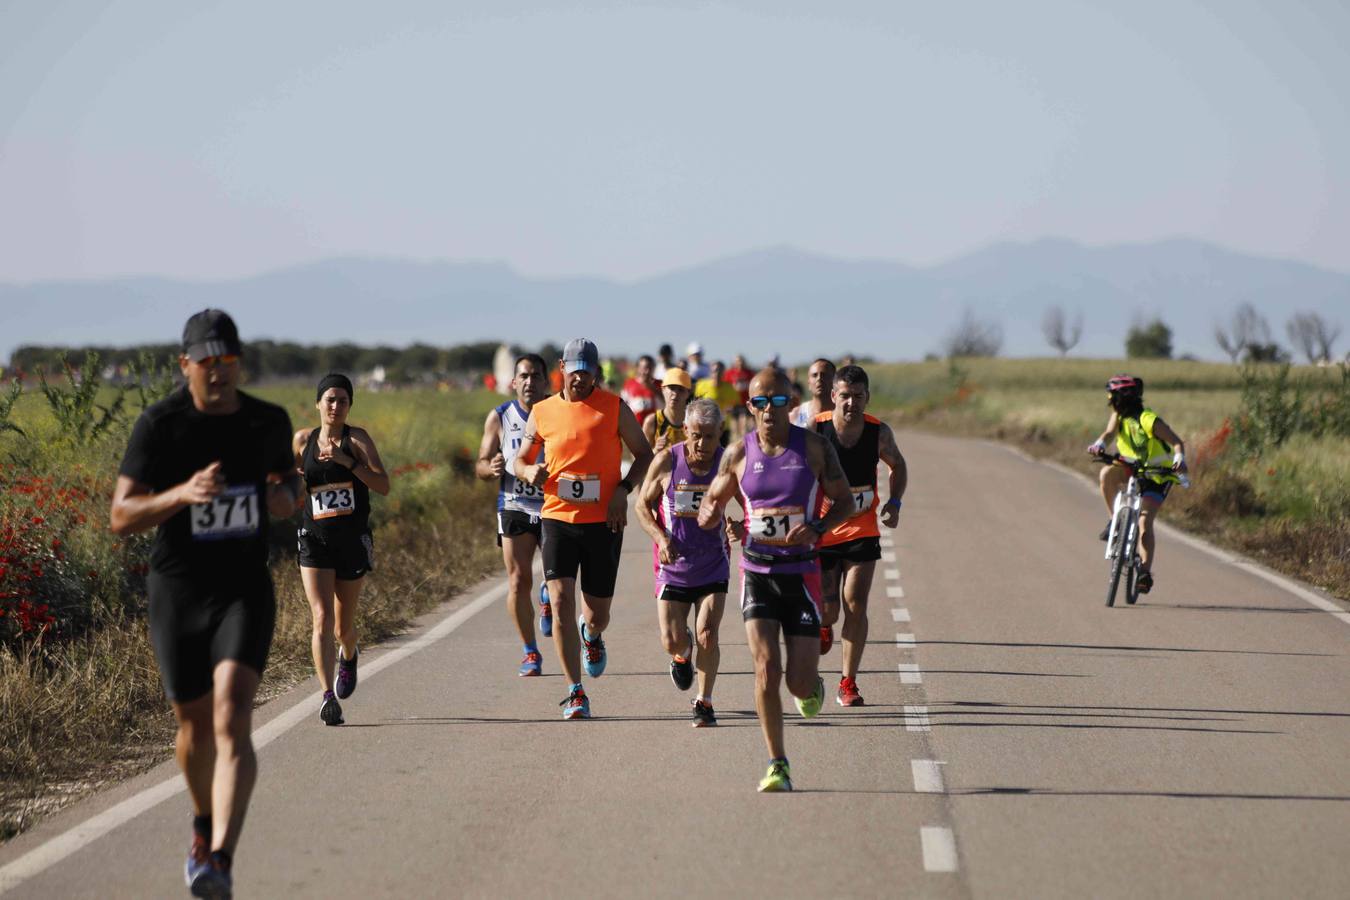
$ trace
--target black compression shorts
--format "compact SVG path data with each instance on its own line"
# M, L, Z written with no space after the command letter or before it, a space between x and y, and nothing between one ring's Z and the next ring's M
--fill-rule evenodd
M863 537L842 543L818 548L818 556L822 570L833 570L841 567L843 562L860 563L879 560L881 556L880 537Z
M162 576L152 572L148 578L150 636L168 699L182 703L198 699L212 690L215 665L224 660L235 660L263 674L275 627L276 605L270 573L263 567L254 577L234 577L206 583Z
M728 589L728 581L720 581L699 586L689 587L678 586L667 583L660 584L657 599L664 601L694 604L699 602L704 598L714 594L725 594Z
M338 580L356 581L373 570L373 539L369 533L346 536L324 536L301 527L297 532L299 565L305 568L334 569Z
M613 597L618 572L622 543L622 533L614 533L605 522L578 524L545 518L541 522L541 537L544 571L546 580L576 579L579 566L582 593L599 598Z
M742 570L741 610L744 620L767 619L780 622L784 635L819 638L821 625L819 599L821 595L820 576L818 571L795 574L766 574Z

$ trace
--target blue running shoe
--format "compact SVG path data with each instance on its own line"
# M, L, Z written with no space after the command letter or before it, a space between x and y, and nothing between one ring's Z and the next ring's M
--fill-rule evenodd
M194 834L193 841L185 865L185 881L190 890L191 896L199 898L230 898L232 894L232 887L229 873L215 865L212 860L207 839L200 835Z
M539 626L541 634L546 637L551 637L552 631L553 616L547 583L541 585L539 592L539 603L540 607L539 620Z
M591 716L588 698L582 690L575 690L559 704L563 707L562 715L563 719L589 719Z
M540 676L542 672L542 659L541 654L537 651L531 651L525 653L524 657L520 666L518 674L523 677L527 677Z
M607 653L603 639L598 637L593 640L587 640L584 614L578 618L578 625L583 646L585 669L587 675L593 678L599 678L605 670L607 662Z

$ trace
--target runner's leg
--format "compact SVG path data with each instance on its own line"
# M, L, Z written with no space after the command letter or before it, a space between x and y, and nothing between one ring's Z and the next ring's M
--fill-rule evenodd
M321 684L321 690L325 692L333 690L334 667L336 661L334 615L336 584L335 570L301 567L302 582L311 607L312 619L312 630L311 649L317 677Z
M756 709L771 760L786 758L783 736L783 719L780 687L783 675L781 650L779 644L780 624L775 620L754 618L746 621L747 638L756 671L755 694ZM819 643L816 639L816 652L818 657Z
M786 674L787 689L794 696L800 699L806 699L812 696L817 689L819 678L820 643L818 637L810 636L787 635L785 639L787 659Z
M186 703L171 702L178 727L175 745L175 756L187 784L195 816L212 815L212 780L215 766L216 748L212 715L213 695L209 693Z
M838 621L841 609L841 596L843 577L843 565L841 561L838 565L829 566L822 564L821 569L822 603L821 608L821 621L822 627L831 627Z
M335 606L337 639L342 649L343 657L348 660L353 659L357 649L357 637L355 623L359 598L364 582L364 577L352 580L335 579Z
M554 612L553 639L561 666L569 685L581 682L580 637L576 623L576 605L575 600L576 578L550 579L547 583Z
M696 638L698 646L695 663L699 676L698 689L699 695L710 701L720 662L719 630L724 608L726 593L715 593L706 596L700 601L696 618Z
M259 673L248 665L234 660L223 660L215 667L213 704L216 756L212 788L213 830L212 850L223 850L233 856L257 773L257 762L251 738L251 721L253 704L260 678Z
M688 659L692 648L688 644L688 619L692 604L674 601L657 600L663 650L670 656L677 656Z
M856 679L868 635L868 599L876 565L875 561L852 563L847 561L842 564L839 580L842 584L844 620L842 628L843 652L842 675L847 678Z
M502 535L502 551L508 578L507 604L522 643L531 646L535 644L533 584L533 562L538 540L534 533L512 536Z

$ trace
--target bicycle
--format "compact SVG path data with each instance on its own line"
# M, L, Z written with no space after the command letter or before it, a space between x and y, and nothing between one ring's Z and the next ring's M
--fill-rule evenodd
M1142 496L1139 486L1140 479L1155 475L1177 476L1182 487L1189 487L1189 478L1169 467L1147 466L1142 461L1127 459L1113 454L1101 454L1094 457L1098 462L1107 465L1119 463L1127 467L1131 474L1127 484L1115 497L1105 553L1105 558L1111 562L1106 601L1108 607L1114 606L1122 572L1126 573L1126 603L1133 606L1139 597L1138 582L1141 561L1138 552L1140 511Z

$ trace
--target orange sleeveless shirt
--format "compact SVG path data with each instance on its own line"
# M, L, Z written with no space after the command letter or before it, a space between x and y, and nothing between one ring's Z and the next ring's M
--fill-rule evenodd
M847 449L835 440L836 451L849 482L856 513L826 534L819 543L823 547L832 546L863 538L880 536L877 512L879 505L877 475L877 466L879 459L879 447L875 433L880 425L880 419L866 413L864 428L857 444ZM817 424L832 421L833 412L822 412L815 417ZM830 501L822 492L819 515L823 515L829 509Z
M618 432L620 396L597 387L582 401L569 401L560 393L537 402L532 409L537 433L544 444L544 463L549 475L544 487L545 497L541 517L580 524L606 521L608 504L620 479L622 442Z

